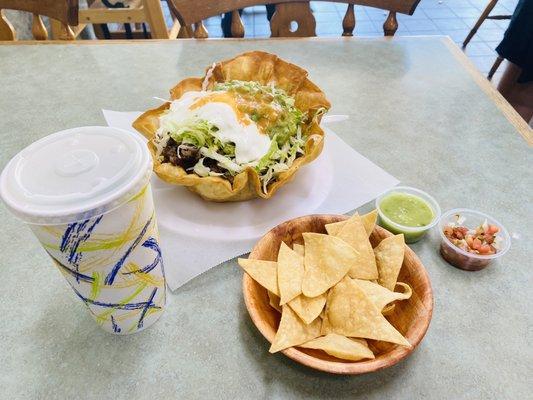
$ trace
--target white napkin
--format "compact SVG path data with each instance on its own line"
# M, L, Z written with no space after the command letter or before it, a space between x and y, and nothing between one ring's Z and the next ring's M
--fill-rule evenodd
M174 290L196 276L225 261L250 251L257 239L271 228L284 221L299 216L316 213L344 214L365 204L400 182L354 150L328 128L324 128L327 134L323 152L317 160L299 170L293 181L280 189L273 198L266 201L261 199L236 203L217 203L207 202L184 188L170 185L153 176L152 185L160 234L160 243L163 253L167 283L170 289ZM103 110L104 116L109 126L136 132L130 125L140 112L119 112ZM342 120L342 116L337 116L329 121Z

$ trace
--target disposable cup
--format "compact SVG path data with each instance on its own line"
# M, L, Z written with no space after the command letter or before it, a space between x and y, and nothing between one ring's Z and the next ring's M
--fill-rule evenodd
M84 302L95 321L106 331L120 335L138 332L153 324L161 315L164 309L166 296L165 278L151 189L149 182L152 168L151 156L144 142L134 134L120 129L104 127L81 127L55 133L35 142L20 152L7 164L0 177L0 195L9 210L28 225L78 298Z

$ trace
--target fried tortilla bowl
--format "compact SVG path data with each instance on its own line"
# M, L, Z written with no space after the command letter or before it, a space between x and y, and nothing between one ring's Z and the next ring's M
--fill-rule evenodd
M233 183L222 177L207 176L201 177L193 173L188 173L181 167L161 162L156 155L156 148L152 141L159 126L159 117L170 107L170 103L166 103L158 108L146 111L133 123L133 127L144 135L149 141L148 145L154 160L154 172L167 183L184 186L207 200L218 202L243 201L258 197L268 199L282 186L291 180L298 169L316 159L322 151L324 139L324 131L319 127L320 117L317 111L323 108L329 108L330 104L321 90L307 78L307 71L295 65L282 60L275 55L258 51L240 54L232 59L220 62L208 68L203 78L188 78L183 80L170 90L170 100L178 99L186 92L212 89L215 83L234 80L255 81L263 85L272 84L284 90L295 99L295 107L308 114L307 123L301 127L307 135L305 146L305 154L297 158L289 169L281 173L276 180L267 186L267 193L263 192L258 174L253 168L249 167L234 177Z

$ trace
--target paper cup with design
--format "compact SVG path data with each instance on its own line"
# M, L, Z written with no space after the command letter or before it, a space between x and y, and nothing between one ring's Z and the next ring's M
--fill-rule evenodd
M153 324L161 315L165 306L166 290L162 255L158 242L158 233L150 184L152 165L151 156L143 140L134 134L120 129L104 127L81 127L58 132L33 143L18 154L7 164L0 178L0 194L9 210L28 225L76 294L87 306L91 315L104 330L118 335L137 332Z

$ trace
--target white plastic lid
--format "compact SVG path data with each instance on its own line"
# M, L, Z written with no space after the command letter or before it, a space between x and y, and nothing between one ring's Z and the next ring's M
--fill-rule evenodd
M148 183L151 174L152 160L146 145L141 138L133 133L116 128L94 126L75 128L58 132L38 140L20 152L7 164L0 177L0 196L10 211L26 223L48 225L71 223L109 212L133 197Z

